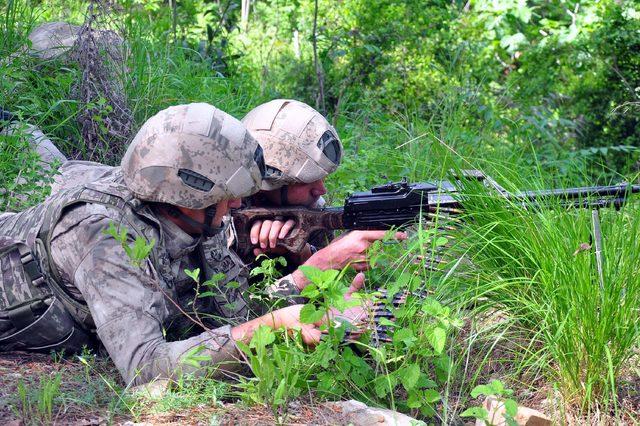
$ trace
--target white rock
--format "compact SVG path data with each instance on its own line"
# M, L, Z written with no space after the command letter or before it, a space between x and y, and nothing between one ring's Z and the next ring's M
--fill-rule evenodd
M331 402L325 403L329 408L336 409L342 412L345 416L345 420L355 426L403 426L424 425L425 423L404 414L391 410L386 409L369 407L365 404L361 402L353 400L347 401Z
M552 424L551 419L539 411L529 408L520 406L514 419L519 426L549 426ZM496 426L506 426L506 421L504 417L505 409L503 401L494 396L489 396L484 400L483 407L487 410L488 414L489 424ZM476 426L485 426L485 422L481 420L476 420Z
M165 396L169 389L170 385L170 381L165 379L160 379L149 383L133 387L130 390L130 392L136 395L141 396L152 399L159 399Z

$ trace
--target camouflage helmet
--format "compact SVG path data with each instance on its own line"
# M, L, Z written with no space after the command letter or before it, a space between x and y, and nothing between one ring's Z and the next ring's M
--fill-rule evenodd
M204 209L222 200L248 196L259 190L264 170L264 162L261 148L242 123L228 114L206 103L194 103L170 107L161 111L146 121L129 146L121 162L125 184L138 198L146 201L159 202L192 209Z
M323 178L335 171L342 157L342 146L336 131L320 113L306 104L295 100L278 99L260 105L249 112L242 121L264 149L266 173L262 186L263 190L271 190L293 183L310 183Z

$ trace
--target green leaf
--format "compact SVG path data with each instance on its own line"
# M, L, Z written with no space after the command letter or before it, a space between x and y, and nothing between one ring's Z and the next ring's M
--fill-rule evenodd
M250 347L253 348L264 347L271 344L275 341L275 335L270 327L264 325L260 325L254 333L250 343Z
M312 284L307 285L300 293L301 296L307 298L314 300L320 293L316 285L312 283Z
M287 388L287 382L285 378L282 378L275 392L274 393L274 398L273 403L277 406L282 405L285 401L283 398L285 391Z
M299 267L299 268L303 273L307 279L308 279L313 283L317 284L321 282L322 280L322 272L324 272L317 268L312 266L303 265Z
M500 396L507 395L513 392L504 388L504 384L499 380L494 380L490 383L485 385L478 385L471 391L471 395L474 399L480 395L484 395L486 396L493 395Z
M471 407L460 414L461 417L473 417L477 419L484 420L488 420L488 413L486 409L482 407Z
M511 399L506 399L504 402L505 410L506 414L507 414L512 417L515 417L517 413L518 409L518 407L517 402Z
M384 398L388 394L394 390L397 382L396 377L392 374L385 375L379 376L374 380L374 388L376 395L380 398Z
M196 282L199 282L200 269L198 268L197 268L193 270L185 269L184 271L186 275Z
M326 369L329 365L329 362L333 361L338 355L337 351L333 349L333 347L329 344L321 344L325 342L321 342L316 349L314 353L315 356L318 357L318 362L321 367Z
M505 395L507 392L502 381L498 380L493 380L489 385L492 391L492 394L500 396Z
M419 388L433 388L437 387L437 383L433 380L429 378L426 374L422 373L416 385Z
M153 239L149 242L143 237L137 236L134 242L134 249L133 247L134 255L134 260L140 261L146 259L155 245L156 241L157 240Z
M422 312L430 315L436 317L442 313L443 309L442 305L436 300L432 298L426 298L423 303L421 307Z
M231 289L236 289L240 287L240 284L236 281L231 281L225 284L226 288Z
M398 371L398 376L402 384L407 391L412 390L416 385L420 376L420 367L416 364L411 364Z
M446 332L443 328L439 327L435 327L432 332L427 335L429 342L433 348L435 352L439 354L443 351L446 341Z
M437 414L435 410L431 405L427 404L423 404L419 409L422 416L429 418L433 417Z
M326 311L322 310L317 310L313 304L307 304L303 306L300 312L300 320L302 323L311 324L321 321Z
M318 288L326 288L327 286L335 281L340 273L340 271L330 269L323 271L317 268L310 266L303 265L299 268L310 281L318 286Z
M494 394L492 389L490 386L486 385L478 385L471 391L470 396L471 394L472 398L476 398L481 395L486 395L484 396L492 395Z
M199 368L202 362L207 362L211 361L211 355L208 354L200 355L201 352L206 351L206 347L202 345L199 345L192 348L182 355L180 359L180 363L191 366L195 368Z
M417 339L416 338L412 330L407 328L402 328L395 331L393 335L393 340L394 344L398 344L402 343L408 348L412 347Z
M436 402L441 400L441 396L438 391L437 391L433 389L428 389L424 391L424 397L428 403L432 404Z
M423 400L422 395L420 392L412 391L411 393L410 391L407 400L407 406L410 408L418 408L422 406L423 404Z
M447 238L443 237L439 237L434 241L434 245L437 247L443 246L447 244L448 240Z
M510 53L514 52L523 44L527 42L525 35L521 33L517 33L512 35L504 37L500 40L500 46L505 49Z
M395 327L396 327L396 323L386 318L383 317L379 319L379 324L384 326Z
M527 6L526 0L519 0L517 6L510 10L510 14L520 20L524 23L529 23L532 15L532 9Z

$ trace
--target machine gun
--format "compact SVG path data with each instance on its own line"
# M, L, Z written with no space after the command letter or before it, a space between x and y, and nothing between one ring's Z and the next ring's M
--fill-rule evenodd
M374 187L369 191L355 193L346 198L343 207L331 207L314 209L297 206L273 208L247 208L233 211L232 215L238 236L238 247L252 247L249 235L252 224L257 220L292 219L296 220L296 226L285 239L279 240L278 245L282 246L294 253L299 253L304 247L311 233L320 229L331 230L382 230L405 227L416 222L422 217L428 218L437 215L456 215L462 213L461 194L459 190L464 184L461 179L475 180L498 192L499 196L527 207L553 202L563 207L590 208L612 207L619 208L624 204L629 194L640 192L640 185L623 184L608 186L600 186L545 190L510 193L489 177L477 170L464 170L455 183L448 181L409 183L405 179L399 182L389 183Z

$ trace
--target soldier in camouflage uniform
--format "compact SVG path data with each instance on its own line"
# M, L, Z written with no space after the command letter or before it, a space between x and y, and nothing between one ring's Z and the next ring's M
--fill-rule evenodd
M266 174L261 191L242 200L245 207L277 207L294 205L315 208L323 207L325 202L322 196L327 193L323 180L338 167L342 154L342 146L335 129L321 114L308 105L295 100L277 99L258 106L249 112L242 121L263 148L266 166ZM313 233L302 253L294 255L277 246L278 239L284 238L295 225L295 220L277 220L257 221L253 224L250 236L254 247L236 247L236 251L248 264L260 253L284 255L290 271L305 261L314 253L328 244L333 238L333 233L328 231Z
M194 349L209 357L208 366L215 366L217 375L236 371L240 355L234 341L248 341L254 329L262 324L288 328L299 327L306 343L318 341L321 332L313 325L299 323L300 305L293 305L254 319L243 291L246 286L246 272L237 256L226 248L221 222L229 207L239 206L239 198L258 191L264 169L261 149L242 123L208 104L192 104L168 108L147 121L135 137L118 168L83 162L64 163L62 176L45 202L21 213L0 214L0 260L2 271L0 291L0 350L77 350L86 345L102 344L127 383L142 384L159 377L169 378L195 368L180 360ZM189 310L188 301L195 300L194 283L183 271L197 268L205 271L205 278L221 272L226 276L219 284L215 297L209 298L207 309L213 316L205 325L212 327L188 339L172 341L168 329L172 320ZM129 260L120 242L104 232L111 224L128 231L130 241L137 236L156 243L149 257L137 266ZM73 184L80 172L83 184ZM292 282L287 282L276 289L290 288ZM202 243L208 237L206 254Z

